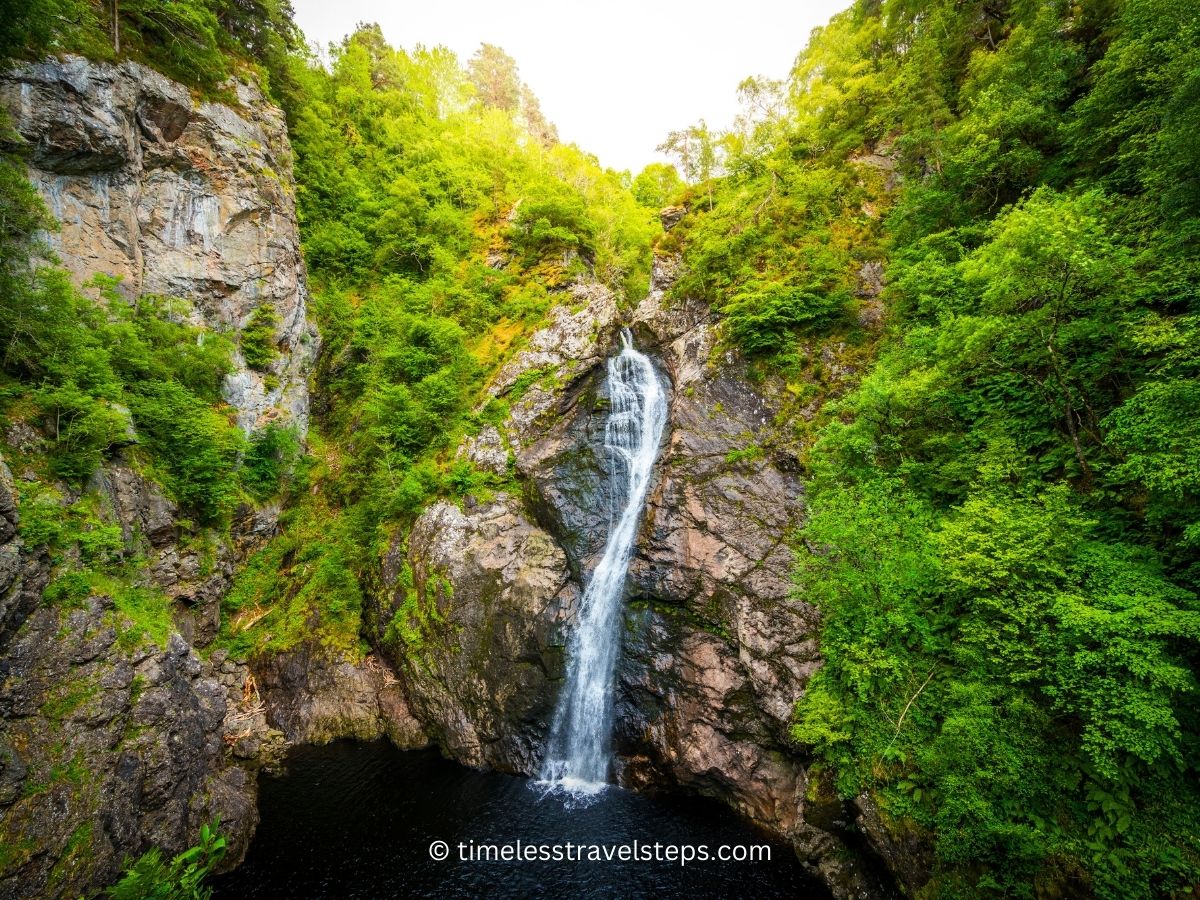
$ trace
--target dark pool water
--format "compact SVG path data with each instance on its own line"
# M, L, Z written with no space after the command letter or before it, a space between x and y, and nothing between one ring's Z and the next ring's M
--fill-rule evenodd
M214 881L217 898L591 897L636 898L754 897L825 898L829 894L801 869L789 847L770 841L715 803L675 797L649 797L611 788L587 808L568 808L559 798L542 796L528 780L466 769L441 758L436 751L399 751L385 742L365 744L340 742L323 747L300 747L291 752L286 776L263 776L260 783L261 823L244 865ZM519 839L523 845L654 845L705 845L714 855L720 846L769 844L771 861L745 862L590 861L459 861L457 844L515 844ZM431 860L429 846L435 839L448 843L452 853L446 861Z

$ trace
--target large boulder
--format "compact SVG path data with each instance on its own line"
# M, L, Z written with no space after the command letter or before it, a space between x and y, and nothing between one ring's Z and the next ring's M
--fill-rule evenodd
M463 508L442 500L424 512L405 539L395 541L383 571L387 592L376 615L380 636L397 664L410 707L432 739L461 762L511 772L534 773L539 763L562 672L562 624L571 614L579 597L563 552L550 535L529 520L517 498L499 493L492 501Z

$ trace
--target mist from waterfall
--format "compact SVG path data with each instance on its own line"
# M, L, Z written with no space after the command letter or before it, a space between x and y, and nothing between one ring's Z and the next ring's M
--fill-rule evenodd
M578 623L569 640L567 678L554 718L541 775L544 784L578 797L598 793L607 782L611 758L612 717L615 670L620 647L621 610L626 575L667 416L667 396L650 360L635 348L628 328L621 330L622 351L607 362L610 405L604 444L611 458L610 491L610 527L604 551L583 594Z

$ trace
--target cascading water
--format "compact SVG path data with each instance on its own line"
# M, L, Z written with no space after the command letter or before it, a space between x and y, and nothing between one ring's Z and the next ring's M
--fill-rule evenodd
M605 786L610 762L614 674L620 643L621 602L628 566L667 415L666 394L649 359L634 348L629 329L622 330L622 351L608 362L610 409L605 431L605 447L612 459L610 528L603 554L583 594L578 624L569 641L567 681L557 707L542 773L543 783L576 796L595 794Z

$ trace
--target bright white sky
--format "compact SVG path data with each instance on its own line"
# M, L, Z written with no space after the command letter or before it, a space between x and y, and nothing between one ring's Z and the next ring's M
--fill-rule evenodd
M501 46L518 62L522 77L539 97L545 115L558 126L561 138L597 155L603 165L636 172L659 157L654 149L670 131L705 119L711 127L727 127L738 111L735 87L747 75L783 78L813 29L850 4L850 0L610 0L601 3L571 0L292 0L297 20L308 39L323 47L352 31L358 22L378 22L390 43L404 47L445 45L465 62L483 41Z

